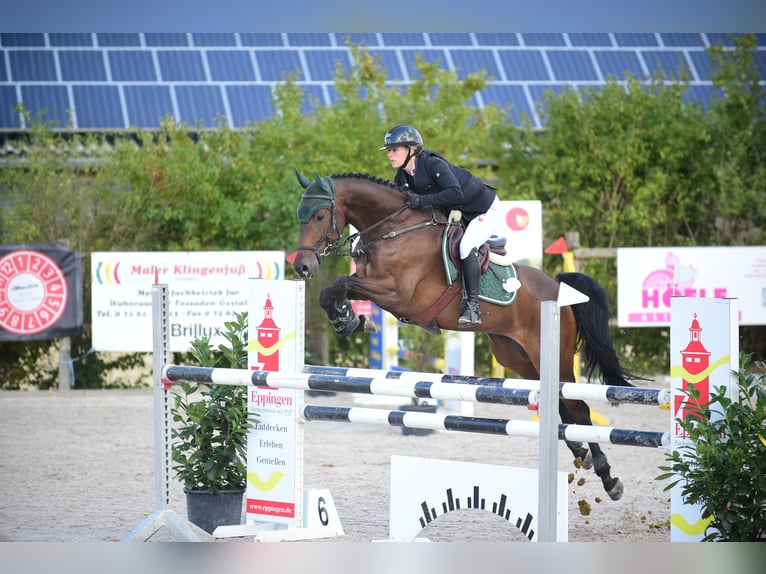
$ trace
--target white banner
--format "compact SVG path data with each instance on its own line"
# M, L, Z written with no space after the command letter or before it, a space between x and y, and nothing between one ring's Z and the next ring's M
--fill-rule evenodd
M542 220L542 205L540 201L534 200L510 200L501 202L504 217L499 221L495 234L507 238L506 250L513 261L542 269L543 243Z
M187 352L192 341L207 335L214 346L226 342L219 333L225 321L234 319L235 313L248 311L249 304L248 279L253 278L284 279L285 254L281 251L210 251L206 252L96 252L91 254L93 348L98 351L137 352L152 352L151 287L155 282L167 284L169 290L170 352Z
M737 301L707 298L673 297L671 301L672 319L670 334L670 369L672 398L671 447L674 451L686 452L683 447L689 447L694 445L676 419L687 420L694 415L699 405L708 404L712 392L721 387L726 387L728 399L738 401L737 387L734 378L739 369L738 328L736 322ZM702 508L698 505L686 504L682 498L683 476L681 481L671 489L671 541L701 541L711 519L702 519ZM684 393L693 387L700 392L697 405ZM722 416L717 405L712 408L714 415Z
M248 397L248 409L257 415L258 421L248 436L246 509L248 522L266 522L302 526L303 515L302 500L303 478L301 473L303 452L302 425L297 424L303 400L303 390L264 387L250 387ZM252 280L250 284L248 362L250 370L295 373L302 371L305 349L305 283L301 281L274 281Z
M651 248L617 248L617 301L618 323L619 327L647 327L668 326L670 322L670 300L674 296L709 298L737 298L739 302L739 320L741 325L766 325L766 247L673 247Z

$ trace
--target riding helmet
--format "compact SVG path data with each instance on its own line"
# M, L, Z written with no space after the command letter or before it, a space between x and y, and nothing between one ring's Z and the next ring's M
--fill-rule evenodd
M411 126L405 125L399 125L390 129L386 134L384 140L384 146L379 149L384 150L397 146L416 146L416 153L422 150L424 144L421 135L418 130Z

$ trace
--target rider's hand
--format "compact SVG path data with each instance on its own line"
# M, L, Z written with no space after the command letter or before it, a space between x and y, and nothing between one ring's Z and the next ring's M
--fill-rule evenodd
M410 192L408 192L406 200L407 206L410 208L418 208L421 206L420 195Z

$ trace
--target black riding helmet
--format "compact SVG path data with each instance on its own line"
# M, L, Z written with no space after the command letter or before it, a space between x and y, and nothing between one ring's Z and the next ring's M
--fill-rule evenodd
M379 150L386 150L392 147L399 146L416 147L415 154L419 153L423 148L423 140L418 130L411 126L405 125L399 125L390 129L386 134L384 140L384 146Z

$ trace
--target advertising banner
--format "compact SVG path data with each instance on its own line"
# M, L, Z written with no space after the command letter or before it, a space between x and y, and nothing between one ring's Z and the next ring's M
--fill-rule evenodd
M738 399L734 377L739 368L739 353L737 315L737 300L705 298L673 297L671 301L672 316L670 349L671 403L671 448L675 451L687 446L694 448L693 444L677 420L695 416L695 405L684 391L694 386L700 393L698 404L708 404L712 391L722 387L727 389L727 397L734 401ZM671 541L701 541L711 519L702 519L699 505L685 504L681 494L684 482L679 482L671 491Z
M248 522L266 522L296 526L302 526L303 516L302 499L303 489L301 469L297 468L303 457L302 425L295 424L302 412L303 391L268 387L249 387L248 410L257 415L258 420L248 437L246 508ZM248 363L251 370L295 373L302 371L305 348L305 283L301 281L254 280L250 281L250 310L248 314Z
M617 248L617 298L618 326L623 327L649 327L668 326L670 322L670 300L674 296L709 298L737 298L739 306L739 321L741 325L766 325L766 247L673 247L651 248Z
M225 321L234 319L235 313L248 311L249 278L284 279L285 254L281 251L209 251L205 252L94 252L91 256L93 346L96 351L147 352L152 351L151 312L151 286L156 282L167 284L169 290L170 352L187 352L195 339L208 336L214 347L226 342L220 333Z
M82 300L82 266L80 254L60 245L37 244L0 245L0 341L50 340L80 334L83 323Z
M538 268L542 268L542 259L543 255L542 206L541 202L536 200L506 200L501 202L503 216L497 227L496 235L507 238L506 250L513 261Z

